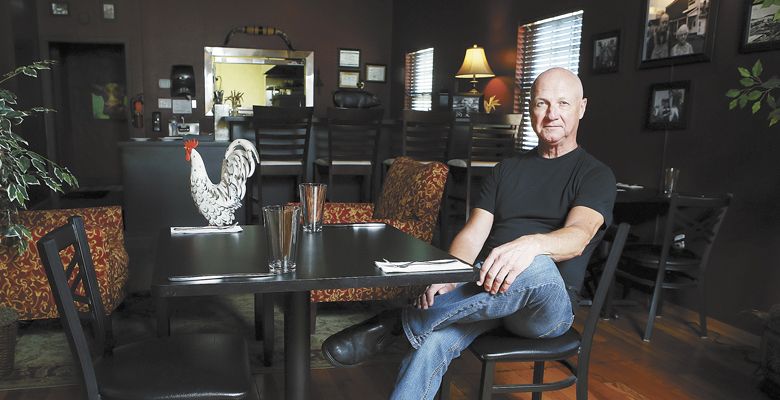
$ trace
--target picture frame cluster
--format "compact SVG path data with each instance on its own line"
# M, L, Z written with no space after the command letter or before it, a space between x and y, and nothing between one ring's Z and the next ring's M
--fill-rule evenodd
M386 64L368 63L364 63L364 72L361 81L361 50L352 48L338 48L338 88L342 88L353 89L362 88L364 82L371 82L384 83L387 81L386 72L387 67Z

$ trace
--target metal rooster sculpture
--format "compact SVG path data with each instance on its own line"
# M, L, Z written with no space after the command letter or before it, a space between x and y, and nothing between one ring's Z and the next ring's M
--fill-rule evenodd
M230 144L226 151L221 170L221 181L215 185L209 178L200 154L195 149L198 145L198 140L188 140L184 142L185 152L185 159L191 163L191 174L190 179L192 196L199 211L208 221L210 225L223 226L232 224L235 218L234 213L241 205L246 189L246 181L255 172L255 164L259 162L259 155L255 147L250 141L243 139L237 139Z

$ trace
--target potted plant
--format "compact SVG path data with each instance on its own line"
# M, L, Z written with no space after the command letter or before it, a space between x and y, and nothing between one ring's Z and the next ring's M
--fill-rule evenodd
M43 184L55 192L63 192L63 186L77 187L78 182L68 169L60 166L41 155L29 149L29 143L13 131L14 127L22 123L26 117L39 113L54 111L43 107L35 107L28 110L17 110L17 96L9 90L0 87L0 239L3 245L15 245L20 253L26 250L28 241L31 237L30 230L19 223L17 219L18 210L25 209L29 198L28 187ZM19 75L37 78L39 70L48 70L54 61L40 61L29 65L19 67L1 76L0 85Z
M18 314L14 309L4 306L0 306L0 376L6 375L13 370L17 329Z
M244 93L233 90L232 89L230 95L225 98L225 101L229 101L231 104L230 116L239 116L239 108L241 107Z

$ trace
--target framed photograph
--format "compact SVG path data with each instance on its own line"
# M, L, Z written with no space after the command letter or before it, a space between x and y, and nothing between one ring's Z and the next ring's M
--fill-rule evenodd
M771 3L764 0L744 0L746 12L745 10L746 17L743 28L743 35L740 48L740 52L749 52L776 49L780 48L780 21L774 19L774 15L780 11L780 5Z
M116 16L115 13L115 5L112 3L102 3L102 11L103 19L110 20L114 20Z
M360 79L359 75L359 71L338 71L338 88L358 88Z
M617 72L619 67L620 37L620 30L613 31L599 34L593 36L593 50L592 73L610 73Z
M655 84L651 86L647 118L647 128L653 130L672 130L685 129L687 125L688 114L691 107L690 100L690 81L678 81L672 82Z
M338 68L360 68L360 50L356 49L348 49L343 48L339 49Z
M382 64L373 64L365 63L365 80L369 82L386 82L386 65Z
M477 113L481 111L483 102L482 101L482 94L459 93L452 96L452 108L456 118L469 118L471 113Z
M67 2L51 2L51 14L55 16L68 16L69 14L69 6Z
M689 1L669 0L644 0L640 23L639 68L648 68L695 62L708 61L712 52L714 41L718 0L693 0Z

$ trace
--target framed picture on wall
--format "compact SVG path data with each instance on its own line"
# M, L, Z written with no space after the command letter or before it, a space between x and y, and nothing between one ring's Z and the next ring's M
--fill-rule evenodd
M639 68L648 68L695 62L708 61L711 57L714 41L718 0L698 0L694 1L662 0L644 0L640 22Z
M466 119L470 117L470 114L480 112L482 104L482 94L460 93L452 96L452 110L455 114L456 118Z
M103 19L108 20L113 20L116 18L115 11L115 5L112 3L102 3L102 11Z
M359 75L359 71L338 71L338 88L358 88L360 79Z
M55 16L68 16L69 14L69 6L67 2L63 2L59 1L57 2L51 2L50 6L51 8L51 14Z
M616 30L609 32L602 33L593 36L593 48L592 73L608 73L617 72L619 67L620 35L620 31Z
M367 82L379 82L386 83L386 65L382 64L373 64L365 63L365 78Z
M655 84L650 87L650 95L648 104L647 121L646 127L651 130L672 130L685 129L687 126L687 121L691 106L690 101L690 81L679 81Z
M340 48L338 55L338 68L360 68L360 49L354 49Z
M780 5L762 0L743 0L745 4L745 20L743 28L743 35L740 48L740 52L750 52L776 49L780 48L780 22L774 18L775 14L780 12Z

